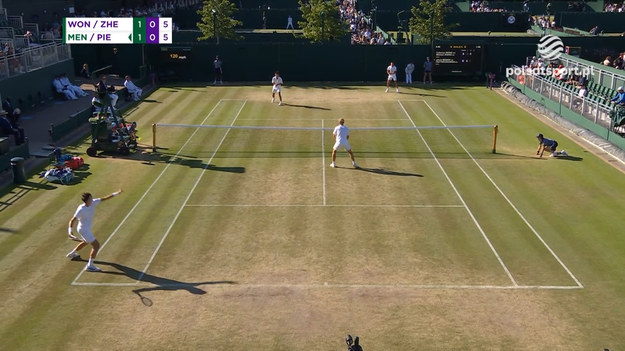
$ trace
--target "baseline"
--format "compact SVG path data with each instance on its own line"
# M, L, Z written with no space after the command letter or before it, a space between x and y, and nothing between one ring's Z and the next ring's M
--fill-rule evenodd
M582 289L582 287L574 285L569 286L549 285L479 285L461 284L457 285L449 284L435 284L431 285L419 284L387 284L383 285L369 284L331 284L327 283L309 284L230 284L228 288L285 288L312 289L343 288L356 288L360 289L364 288L373 289L392 289L443 290L567 290ZM88 286L101 286L116 287L139 286L178 287L184 287L191 284L168 284L158 285L138 281L134 283L104 283L80 282L73 285ZM226 286L220 286L222 290Z

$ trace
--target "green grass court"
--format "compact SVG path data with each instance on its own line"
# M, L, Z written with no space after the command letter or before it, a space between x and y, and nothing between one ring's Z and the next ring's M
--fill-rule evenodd
M499 93L480 86L436 85L401 87L401 93L384 93L384 86L301 85L283 88L284 106L270 103L270 87L181 85L160 88L124 117L139 124L140 148L131 156L107 155L91 158L84 154L91 141L85 138L66 150L86 158L72 185L49 184L37 176L0 194L0 337L6 350L234 350L343 350L345 334L359 335L364 350L499 349L619 350L625 347L622 326L625 322L625 245L623 225L625 179L616 162L576 136L531 114ZM75 244L67 239L66 227L84 191L103 197L121 187L125 193L98 206L93 231L103 246L96 260L103 273L82 272L85 262L64 258ZM360 169L354 169L345 151L338 151L337 168L331 168L332 129L341 116L351 129L350 141ZM570 157L539 159L535 154L537 132L556 139ZM221 128L173 127L162 124L217 125ZM499 125L496 153L492 153L493 125ZM152 123L156 126L156 152L152 152ZM482 128L429 128L443 126L486 126Z

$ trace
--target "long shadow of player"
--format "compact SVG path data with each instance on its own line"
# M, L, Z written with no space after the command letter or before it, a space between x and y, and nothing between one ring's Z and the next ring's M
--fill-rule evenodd
M133 268L116 263L101 261L96 261L94 262L100 265L108 265L118 270L116 271L110 271L102 270L102 273L111 274L124 275L134 280L153 284L156 286L137 289L132 291L140 296L140 293L144 292L162 290L186 290L190 293L198 295L204 294L207 292L197 287L203 285L228 284L236 284L236 281L215 281L193 282L184 282L166 278L156 276L139 271Z
M309 109L324 110L328 111L332 109L328 108L309 105L301 105L295 104L285 103L282 105L287 106L302 108Z
M380 168L371 168L359 167L354 169L354 170L358 170L372 173L385 175L400 176L402 176L423 177L423 175L414 173L410 173L402 172L387 170Z

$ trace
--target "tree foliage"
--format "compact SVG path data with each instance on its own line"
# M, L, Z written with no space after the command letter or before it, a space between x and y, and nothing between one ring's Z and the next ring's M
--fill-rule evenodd
M418 43L427 44L434 40L442 40L452 38L451 30L456 25L445 25L445 14L453 10L447 4L447 0L420 0L418 6L413 6L411 10L412 16L409 22L409 27L411 32L418 36Z
M198 37L198 41L210 39L216 37L218 44L219 42L219 38L238 40L242 39L243 37L237 34L234 29L237 26L242 25L241 21L233 19L232 16L237 10L236 5L228 0L204 0L202 9L198 10L197 13L201 16L201 20L197 23L198 29L202 32L202 36Z
M298 0L302 14L303 21L298 21L298 25L302 28L303 36L313 42L320 42L332 40L339 40L347 35L348 31L348 22L340 20L338 9L334 1L314 0L308 0L305 4L303 0Z

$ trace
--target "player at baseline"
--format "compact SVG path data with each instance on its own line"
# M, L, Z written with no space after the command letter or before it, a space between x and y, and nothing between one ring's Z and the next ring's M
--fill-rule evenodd
M79 241L79 244L65 256L71 259L80 258L78 251L89 244L93 247L92 248L88 262L85 268L85 271L92 272L100 272L101 270L93 264L93 262L100 248L100 244L92 233L91 229L95 213L95 209L100 202L110 199L120 194L123 190L121 189L105 197L94 199L90 193L83 193L81 198L84 203L78 206L72 218L69 220L68 233L70 240ZM73 225L76 220L78 220L77 230L80 236L80 239L73 234Z
M355 159L348 140L349 138L349 128L344 125L344 119L340 118L338 121L339 125L334 128L333 135L335 138L335 143L333 147L332 156L332 161L330 165L331 167L335 168L336 166L335 162L336 158L336 153L339 147L343 146L351 158L352 164L354 168L359 168L355 161Z
M274 103L275 101L275 94L278 93L279 99L279 106L283 105L281 92L281 88L283 84L283 81L279 74L279 71L276 71L274 77L272 77L272 98L271 102Z
M395 62L390 62L390 64L387 68L387 72L388 76L387 78L386 91L384 92L388 93L391 81L394 81L395 87L396 92L399 93L397 78L396 71L397 73L397 68L394 63Z

